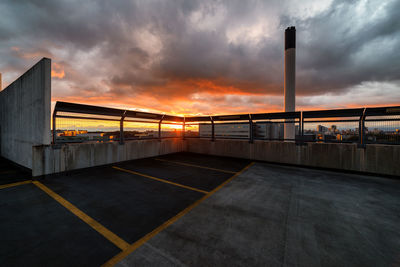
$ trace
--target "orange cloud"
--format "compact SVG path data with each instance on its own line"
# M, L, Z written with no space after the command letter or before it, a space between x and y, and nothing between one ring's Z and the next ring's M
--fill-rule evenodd
M61 79L65 77L65 72L63 66L57 63L53 62L52 66L51 77L52 77L56 78Z

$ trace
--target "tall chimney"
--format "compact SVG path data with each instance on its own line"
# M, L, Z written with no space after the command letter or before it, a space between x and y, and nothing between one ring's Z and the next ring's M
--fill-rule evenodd
M0 72L0 92L2 89L2 75Z
M285 31L285 49L284 56L285 60L284 71L284 106L285 112L291 112L295 111L295 71L296 39L296 30L294 26L288 27ZM295 127L294 123L285 123L284 128L284 139L295 139ZM292 119L288 121L293 121Z

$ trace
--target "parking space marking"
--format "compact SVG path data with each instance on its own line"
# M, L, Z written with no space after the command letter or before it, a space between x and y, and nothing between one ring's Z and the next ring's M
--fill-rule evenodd
M198 192L205 194L207 194L210 192L199 189L173 182L159 178L144 174L126 169L120 168L115 166L111 167L117 170L133 174L147 178L155 180L161 182L177 186L183 188Z
M112 232L95 220L86 214L71 203L59 195L43 184L38 181L31 182L43 191L79 218L90 226L99 233L123 251L129 248L129 243L128 243Z
M255 162L252 162L241 170L214 189L200 199L195 202L191 205L186 208L170 219L165 222L161 225L131 245L130 245L128 249L124 250L112 258L102 266L106 267L113 266L122 260L141 246L153 237L178 220L180 218L189 212L195 207L212 195L236 177L245 171L252 166Z
M238 172L231 171L215 168L214 168L203 166L188 163L177 161L166 160L164 159L156 158L155 160L167 162L183 165L193 167L200 168L222 172L231 174L235 174Z
M32 182L31 180L26 180L28 181L25 181L13 183L2 185L0 185L0 189L2 189L12 187L21 185L28 184Z

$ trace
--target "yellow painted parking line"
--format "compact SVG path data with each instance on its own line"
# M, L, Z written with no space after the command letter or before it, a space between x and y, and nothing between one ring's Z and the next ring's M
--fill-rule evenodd
M38 181L32 181L36 186L45 192L50 196L75 215L90 226L99 233L123 251L129 248L129 243L128 243L112 232L95 220L86 214L75 206L43 184Z
M13 183L2 185L0 185L0 189L2 189L12 187L21 185L28 184L32 182L31 180L26 180L28 181L25 181Z
M227 173L234 174L238 173L237 172L231 171L215 168L214 168L203 166L187 163L178 161L174 161L162 159L156 158L155 160L167 162L183 165L193 167L206 169L211 170Z
M254 164L254 161L228 179L220 185L198 200L191 205L180 212L178 214L167 221L131 245L130 245L128 249L124 250L109 260L109 261L102 265L103 267L113 266L119 262L153 237L175 222L180 218L189 212L195 207L219 190L224 186L246 170Z
M177 183L172 182L167 180L155 177L137 172L113 166L114 169L125 172L133 174L147 178L155 180L161 182L177 186L183 188L199 192L205 194L209 193L210 192L206 191L188 186Z

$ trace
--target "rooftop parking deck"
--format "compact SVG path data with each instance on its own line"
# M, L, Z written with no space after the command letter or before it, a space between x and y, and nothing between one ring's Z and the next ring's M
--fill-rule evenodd
M400 262L400 180L276 165L246 160L189 153L177 153L162 156L73 171L51 176L31 182L25 173L20 173L5 161L1 163L0 208L0 263L5 266L97 266L102 265L137 266L397 266Z

